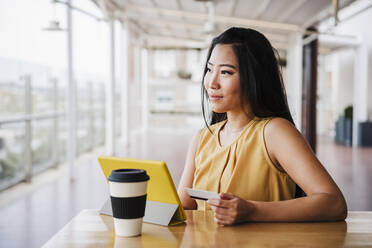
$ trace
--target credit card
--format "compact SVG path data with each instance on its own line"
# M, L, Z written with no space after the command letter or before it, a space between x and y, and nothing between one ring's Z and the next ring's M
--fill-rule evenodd
M206 201L210 199L220 199L220 197L218 193L214 192L207 191L195 189L187 188L185 188L187 193L191 196L190 197L195 199L202 200Z

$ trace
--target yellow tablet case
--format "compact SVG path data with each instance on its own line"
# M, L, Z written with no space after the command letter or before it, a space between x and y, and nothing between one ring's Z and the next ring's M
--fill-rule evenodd
M182 223L186 220L186 216L173 182L165 162L161 161L145 160L125 158L108 157L100 156L98 159L100 165L106 179L106 181L112 170L128 168L137 169L144 169L150 177L147 188L147 199L144 222L148 222L163 225L174 225ZM109 199L101 210L101 213L112 215L111 212L111 203Z

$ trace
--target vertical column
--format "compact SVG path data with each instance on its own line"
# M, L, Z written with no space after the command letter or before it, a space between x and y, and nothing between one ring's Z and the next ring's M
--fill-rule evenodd
M367 195L371 191L365 186L368 185L367 181L371 179L367 178L368 172L366 167L361 166L362 162L362 156L365 151L356 147L360 145L359 140L360 132L358 123L361 122L367 121L368 117L368 51L363 39L360 38L360 44L355 49L354 76L353 115L352 146L353 146L352 153L352 173L355 184L355 199L358 199L358 207L366 209L368 204L366 200Z
M338 117L339 113L339 94L341 85L340 82L340 71L339 54L334 52L331 56L331 61L332 69L331 67L332 75L331 79L332 87L332 93L331 91L332 99L332 111L334 115L333 118L336 121Z
M358 146L358 137L359 133L358 124L360 122L366 121L368 118L368 52L365 43L361 42L359 46L355 50L354 76L354 85L353 108L353 123L352 146L354 147Z
M25 75L23 79L24 79L25 85L25 112L26 116L25 127L25 136L24 159L25 181L27 182L31 182L32 168L32 150L31 146L32 140L32 129L31 125L32 107L32 103L31 82L31 76L29 75Z
M110 30L110 82L106 84L107 89L106 90L106 147L106 155L114 155L115 151L115 32L114 19L111 18L109 22Z
M142 127L144 131L146 131L148 127L148 116L149 110L148 97L149 99L148 92L148 58L147 49L143 48L141 52L141 65L142 63L141 69L141 73L142 97Z
M94 132L94 114L96 110L94 109L93 92L93 84L90 80L88 83L89 100L89 110L88 114L89 118L89 132L90 140L89 150L93 150L95 141Z
M139 123L143 122L142 117L143 117L141 104L143 99L142 90L142 70L141 66L142 64L141 49L141 45L142 41L140 37L136 37L136 40L134 48L134 66L135 80L133 85L132 83L132 88L130 89L132 94L135 95L135 101L133 98L129 99L130 107L131 111L133 111L133 107L134 108L136 113L142 113L138 117L130 114L134 112L131 112L129 112L130 117L133 118ZM133 135L134 132L142 131L143 126L139 126L133 127L134 126L129 126L130 130L132 131L130 135Z
M316 151L316 104L317 82L317 67L318 45L318 40L314 38L314 40L305 45L303 49L303 62L304 67L303 76L303 92L302 115L302 131L309 144L315 153ZM312 31L315 29L311 29Z
M106 125L106 110L105 112L106 107L102 107L104 108L100 108L100 112L101 122L102 129L100 131L105 134L101 139L101 136L99 142L100 146L101 144L103 145L105 144L105 140L106 134L105 135ZM101 102L100 106L104 106L106 102L106 92L105 83L103 82L100 83L100 88L101 92L103 92L101 100Z
M154 69L154 50L150 48L147 49L148 67L147 69L148 73L148 77L150 81L155 76Z
M122 143L127 146L129 145L129 68L130 64L129 61L130 52L129 54L130 44L130 30L129 22L124 22L126 23L122 23L122 57L121 62L122 60L121 89L121 112L122 110L121 119L121 127Z
M73 30L72 7L71 9L72 0L68 0L67 11L67 41L68 49L67 47L68 55L68 75L67 100L67 112L66 119L68 123L68 136L66 144L67 144L67 158L69 170L69 175L70 181L73 181L74 179L73 169L76 156L76 149L77 135L76 137L77 124L76 107L77 109L76 100L76 83L74 79L73 62Z
M52 143L52 161L54 166L57 167L58 163L58 143L59 145L58 138L58 126L59 122L58 103L58 85L57 78L54 77L50 80L52 80L53 90L53 113L54 111L53 124Z
M302 97L302 51L303 53L302 44L302 37L300 33L292 33L289 39L287 61L287 86L286 88L288 97L288 101L289 105L295 124L298 129L301 129Z
M142 60L141 53L141 49L139 44L136 44L135 49L135 69L134 67L135 73L135 82L140 88L141 82L141 63L142 65L141 58Z

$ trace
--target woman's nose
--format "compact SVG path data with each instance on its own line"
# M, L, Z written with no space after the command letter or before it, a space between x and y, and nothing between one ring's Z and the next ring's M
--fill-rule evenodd
M212 74L208 79L208 84L209 88L216 89L219 87L218 77L216 75Z

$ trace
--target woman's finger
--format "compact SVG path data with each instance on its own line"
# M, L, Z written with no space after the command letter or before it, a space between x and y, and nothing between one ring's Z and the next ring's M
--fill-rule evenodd
M220 193L220 198L226 200L230 200L235 198L235 196L231 193Z
M227 208L229 207L229 203L228 200L216 199L209 199L207 202L209 205L219 207Z
M216 223L220 224L229 225L233 223L233 221L231 217L224 215L222 215L215 213L214 218Z
M215 207L215 209L213 211L217 214L227 216L232 216L230 215L231 209L225 208L223 208Z

